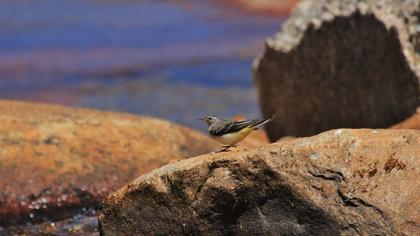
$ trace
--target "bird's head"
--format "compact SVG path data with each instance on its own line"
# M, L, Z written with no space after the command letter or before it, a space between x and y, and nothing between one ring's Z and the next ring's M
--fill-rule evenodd
M209 125L213 124L220 119L216 118L218 117L210 116L205 116L199 119L200 120L201 120L205 122Z

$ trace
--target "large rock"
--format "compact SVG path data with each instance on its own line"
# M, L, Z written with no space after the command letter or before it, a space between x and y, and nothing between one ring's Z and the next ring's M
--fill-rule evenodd
M304 0L298 6L290 18L284 25L282 31L273 38L267 40L265 52L262 56L256 59L254 66L254 76L257 87L261 109L265 118L277 114L277 121L268 125L268 135L272 142L285 135L302 136L312 135L332 128L353 127L368 127L373 128L388 127L412 115L419 104L420 40L419 26L420 22L420 0Z
M233 152L204 155L164 166L140 177L107 198L99 215L100 231L105 235L279 235L420 235L420 148L420 132L399 130L359 130L339 129L308 138L301 138L272 144L244 152Z
M145 172L171 162L213 151L219 146L204 135L190 129L159 119L81 109L73 109L56 106L4 101L0 101L0 226L27 221L41 221L45 218L56 219L66 217L83 208L94 207L107 194L121 187Z

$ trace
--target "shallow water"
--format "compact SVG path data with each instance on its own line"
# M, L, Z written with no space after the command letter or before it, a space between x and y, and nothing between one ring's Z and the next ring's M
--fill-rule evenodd
M262 52L265 38L274 34L279 28L283 17L249 13L229 6L218 5L212 1L142 1L48 0L37 1L23 0L5 0L0 3L0 98L20 99L94 108L156 116L194 127L204 128L196 119L205 114L213 114L227 117L241 113L249 117L259 116L259 111L253 86L251 64L256 55Z
M49 222L49 221L39 224L30 224L5 228L0 227L0 235L17 235L21 236L40 235L50 235L69 236L78 235L91 236L95 236L99 235L98 224L98 220L96 216L91 216L80 214L71 218L56 222Z

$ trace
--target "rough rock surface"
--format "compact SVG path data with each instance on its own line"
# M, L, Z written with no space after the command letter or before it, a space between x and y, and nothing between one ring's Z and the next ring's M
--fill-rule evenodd
M219 146L204 135L193 130L158 119L82 109L73 109L56 106L6 101L0 101L0 226L27 221L41 222L44 218L54 219L66 217L81 209L96 206L102 197L128 183L145 172L171 162L213 151Z
M419 104L420 46L420 0L305 0L300 3L282 29L275 37L267 40L265 52L262 56L256 59L254 66L254 76L256 83L261 107L264 117L269 117L273 114L277 114L277 121L268 125L269 140L274 141L285 135L300 136L313 135L326 130L345 127L352 128L385 128L397 123L413 114Z
M209 154L167 165L143 175L107 198L99 215L100 231L105 235L197 235L337 235L420 235L420 148L420 132L403 130L360 130L340 129L323 133L314 137L302 138L271 144L244 152L236 152Z

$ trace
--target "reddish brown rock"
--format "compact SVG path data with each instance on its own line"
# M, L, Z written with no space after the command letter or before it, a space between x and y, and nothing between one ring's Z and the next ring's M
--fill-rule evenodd
M126 184L139 175L168 163L215 150L219 146L204 135L190 129L159 119L81 109L73 109L57 106L5 101L0 102L0 226L27 221L40 221L45 218L52 219L63 218L82 208L95 206L102 197Z
M420 113L417 113L412 116L401 122L392 126L391 128L398 129L414 129L419 130L420 128Z
M349 127L358 128L386 128L411 116L419 105L420 46L420 35L418 30L420 10L420 0L365 0L355 1L339 0L335 1L317 0L303 0L298 6L280 32L273 38L267 40L265 52L254 63L254 75L262 113L266 118L276 114L276 122L267 125L268 136L272 142L285 135L306 136L335 128Z
M244 152L231 152L205 155L171 164L147 173L108 197L99 215L100 231L106 235L280 235L420 235L420 138L420 132L401 130L359 130L341 129L331 131L309 138L300 138L268 145Z

